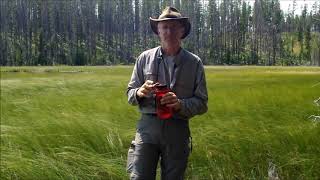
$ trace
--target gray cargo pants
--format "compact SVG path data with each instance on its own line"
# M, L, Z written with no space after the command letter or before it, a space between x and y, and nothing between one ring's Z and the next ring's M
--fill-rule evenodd
M173 118L165 120L158 119L156 115L149 115L143 114L137 126L137 130L135 138L135 149L133 153L131 174L130 175L130 179L135 180L155 180L157 165L160 158L161 172L161 180L184 180L184 173L186 169L190 150L190 132L188 122L188 120L177 119Z

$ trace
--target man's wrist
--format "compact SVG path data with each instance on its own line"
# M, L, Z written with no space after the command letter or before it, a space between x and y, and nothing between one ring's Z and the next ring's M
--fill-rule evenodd
M136 98L138 101L142 99L143 98L139 96L139 89L141 88L137 88L136 93Z
M179 105L176 106L174 110L177 112L179 112L181 109L182 103L181 105L181 100L179 99L178 98L177 103Z

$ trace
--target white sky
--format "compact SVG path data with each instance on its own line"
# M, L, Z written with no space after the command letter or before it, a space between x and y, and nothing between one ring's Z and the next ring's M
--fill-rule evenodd
M312 8L316 1L319 7L320 1L320 0L296 0L296 7L295 14L301 14L301 13L303 9L304 5L307 5L308 12L309 12L313 9ZM280 8L286 13L288 13L288 9L290 9L290 11L292 11L293 5L294 0L279 0L280 2ZM247 0L251 5L252 7L254 3L254 0Z

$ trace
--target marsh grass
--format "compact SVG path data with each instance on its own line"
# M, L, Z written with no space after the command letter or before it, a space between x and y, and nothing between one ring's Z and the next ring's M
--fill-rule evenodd
M139 117L136 107L128 106L125 94L126 86L131 75L132 67L121 66L111 67L1 67L1 179L128 179L125 169L127 149L134 135L136 122ZM204 115L193 118L190 122L193 139L193 151L189 159L189 166L186 173L186 179L267 179L269 162L275 164L280 179L320 179L320 129L319 124L307 118L320 112L318 107L312 102L320 96L320 69L312 67L296 67L292 68L274 67L206 67L206 73L209 96L209 111Z

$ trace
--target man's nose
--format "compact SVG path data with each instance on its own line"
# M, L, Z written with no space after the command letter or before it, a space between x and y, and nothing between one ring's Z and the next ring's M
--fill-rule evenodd
M177 30L174 28L167 28L167 33L171 33L170 34L175 32Z

